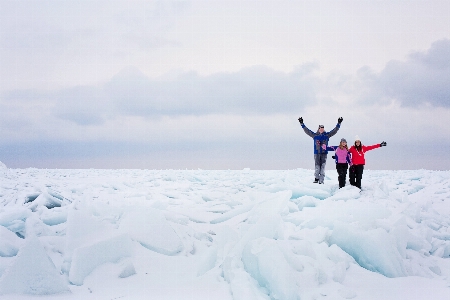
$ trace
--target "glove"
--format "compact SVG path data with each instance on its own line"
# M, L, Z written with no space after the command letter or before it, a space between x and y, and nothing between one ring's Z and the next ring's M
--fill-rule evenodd
M338 119L338 124L341 124L343 120L343 118L341 117L339 118Z
M387 146L387 144L384 140L381 144L380 142L380 147Z
M298 121L301 123L299 124L303 124L303 118L301 117L299 119L298 117Z
M331 157L334 159L336 159L336 156L334 155Z

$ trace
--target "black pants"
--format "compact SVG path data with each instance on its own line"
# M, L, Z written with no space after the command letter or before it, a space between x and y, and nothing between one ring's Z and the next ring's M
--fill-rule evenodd
M361 189L361 181L364 168L364 165L353 165L350 169L349 176L350 180L350 184L357 187Z
M346 178L347 174L348 164L346 163L337 163L336 165L336 169L338 174L339 188L341 188L345 186L346 182Z

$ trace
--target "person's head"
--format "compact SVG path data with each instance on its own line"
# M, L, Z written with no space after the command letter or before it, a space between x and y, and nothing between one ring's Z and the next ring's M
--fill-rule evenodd
M346 148L347 146L347 142L345 138L342 138L340 142L340 145L339 145L341 148L344 147Z
M356 147L360 147L361 145L361 141L358 135L356 136L355 137L355 145Z
M319 125L318 131L320 132L318 133L323 133L324 131L324 125Z

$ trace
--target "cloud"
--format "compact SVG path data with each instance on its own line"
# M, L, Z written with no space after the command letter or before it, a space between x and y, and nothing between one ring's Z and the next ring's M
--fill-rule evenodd
M262 115L300 111L307 106L315 104L317 90L321 81L313 74L317 68L316 64L308 64L296 68L292 73L277 72L267 67L259 66L244 69L234 73L218 73L207 76L201 76L194 72L186 72L173 77L151 79L143 74L137 67L126 67L108 82L94 86L81 86L62 89L57 91L17 90L0 95L4 103L9 103L15 99L41 99L46 110L57 118L70 121L80 125L89 125L102 124L105 120L121 116L136 116L149 118L168 116L223 114L236 114L240 115L263 114Z
M259 113L266 114L293 111L314 103L318 79L312 76L308 65L290 74L274 71L266 67L256 66L233 73L218 73L203 77L193 72L183 73L173 79L150 79L144 76L135 67L123 71L116 76L104 87L118 111L133 115L147 116L162 115L197 115L222 113L247 114Z
M62 90L55 93L50 96L55 104L53 110L53 114L59 118L72 121L77 124L82 125L95 125L103 123L110 109L107 96L104 94L103 89L95 87L86 87L82 86Z
M367 67L360 69L358 73L359 79L362 84L360 92L365 101L371 103L377 102L386 104L394 100L400 102L402 106L409 107L418 107L422 105L428 105L440 107L450 107L450 72L450 40L446 39L434 42L428 51L424 52L415 52L409 55L407 61L390 61L380 73L376 74Z

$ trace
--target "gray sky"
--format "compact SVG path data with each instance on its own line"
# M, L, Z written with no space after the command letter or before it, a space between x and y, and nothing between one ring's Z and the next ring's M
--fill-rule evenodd
M341 129L330 143L336 145L342 136L352 143L357 134L367 146L385 140L389 146L367 153L368 169L450 169L449 149L450 143L450 1L421 0L417 1L338 1L86 1L0 1L0 160L10 167L68 168L229 169L282 169L313 168L313 140L304 134L297 120L300 115L311 130L324 123L326 131L333 129L339 116L345 118ZM328 169L335 168L330 158Z

